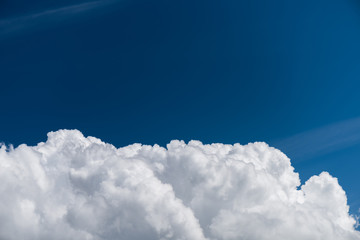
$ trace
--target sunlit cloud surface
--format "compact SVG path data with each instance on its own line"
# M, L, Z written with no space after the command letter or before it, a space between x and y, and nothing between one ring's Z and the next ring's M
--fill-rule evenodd
M2 146L0 150L0 239L14 240L21 239L97 239L150 240L160 239L229 240L233 239L268 240L302 240L306 239L349 240L360 239L360 234L354 229L355 219L349 215L346 195L336 179L326 172L312 177L301 187L299 176L291 165L290 161L282 152L263 143L237 144L233 145L217 144L205 145L198 141L191 141L187 144L182 141L174 140L165 147L134 144L121 148L117 148L94 137L85 137L77 130L62 130L48 134L48 140L33 147L24 144L16 148Z

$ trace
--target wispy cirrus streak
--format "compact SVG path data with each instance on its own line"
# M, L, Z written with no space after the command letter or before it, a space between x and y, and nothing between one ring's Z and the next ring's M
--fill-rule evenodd
M69 18L88 11L97 9L97 8L105 6L116 1L112 0L106 0L102 1L95 1L87 2L75 5L67 6L55 9L46 10L39 12L30 14L23 16L19 16L11 18L5 19L0 19L0 37L5 37L17 33L30 30L39 27L47 26L65 20Z
M273 145L279 148L291 157L298 160L306 160L318 156L326 154L350 147L360 143L360 117L355 118L339 122L316 129L311 130L274 142Z

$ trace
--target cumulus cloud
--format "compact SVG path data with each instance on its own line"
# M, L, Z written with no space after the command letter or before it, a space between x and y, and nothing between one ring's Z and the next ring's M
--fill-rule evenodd
M325 172L311 178L301 187L299 177L291 165L290 161L282 152L263 143L253 143L243 146L239 144L232 145L218 144L205 145L198 141L191 141L187 144L182 141L172 141L164 148L157 145L151 146L135 144L121 148L117 148L94 137L85 137L77 130L62 130L48 134L48 140L33 147L22 145L14 149L3 145L0 150L0 239L42 239L134 240L176 239L181 240L230 240L234 239L253 240L302 240L306 239L331 240L360 240L360 233L353 228L356 222L349 214L346 195L336 179Z

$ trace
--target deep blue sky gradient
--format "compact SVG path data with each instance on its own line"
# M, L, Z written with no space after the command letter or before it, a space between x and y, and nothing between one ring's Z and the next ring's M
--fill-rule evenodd
M357 213L360 206L360 190L358 186L358 170L360 166L360 145L357 139L350 144L312 155L300 154L312 151L312 146L324 141L316 138L309 146L302 142L304 149L295 151L287 147L292 136L306 132L311 140L313 131L327 126L344 126L337 123L360 117L360 2L356 0L245 0L212 1L206 0L120 0L82 11L55 11L65 7L77 6L87 2L71 0L53 1L4 0L0 2L0 100L1 104L0 127L0 141L17 145L23 143L32 145L45 140L47 132L65 128L81 130L84 134L98 137L119 147L136 142L165 145L172 139L200 140L206 143L219 142L226 143L264 141L279 148L289 156L303 180L324 170L339 178L340 183L347 192L352 213Z

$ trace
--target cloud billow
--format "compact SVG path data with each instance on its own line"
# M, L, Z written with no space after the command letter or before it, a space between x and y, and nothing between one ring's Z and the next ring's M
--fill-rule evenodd
M151 146L135 144L118 149L93 137L85 137L77 130L61 130L48 134L48 140L33 147L22 145L14 149L3 145L0 150L0 239L12 240L19 239L49 239L60 240L67 239L110 240L114 239L133 240L177 239L182 240L230 240L234 239L255 240L302 240L306 239L347 240L359 240L360 234L354 228L355 221L349 214L346 195L336 179L325 172L311 178L300 188L300 180L289 160L282 152L263 143L253 143L243 146L239 144L232 145L218 144L205 145L198 141L191 141L187 144L182 141L173 140L164 148L157 145Z

